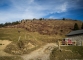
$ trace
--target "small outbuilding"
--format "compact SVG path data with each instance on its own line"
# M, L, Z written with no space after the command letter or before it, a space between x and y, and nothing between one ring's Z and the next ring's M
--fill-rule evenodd
M66 36L68 37L65 38L65 42L68 42L66 44L70 45L68 44L72 45L83 46L83 28L82 30L78 30L72 31L68 34Z

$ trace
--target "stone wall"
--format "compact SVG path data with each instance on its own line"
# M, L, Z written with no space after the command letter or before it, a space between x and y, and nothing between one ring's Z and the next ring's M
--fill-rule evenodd
M76 41L76 45L81 46L83 46L83 35L78 35L74 36L69 36L66 38L65 39L65 40L70 39L73 41Z

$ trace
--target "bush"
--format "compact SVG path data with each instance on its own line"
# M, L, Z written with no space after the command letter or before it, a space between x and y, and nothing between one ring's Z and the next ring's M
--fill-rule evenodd
M0 43L0 45L4 45L2 44Z
M66 20L64 17L62 20Z

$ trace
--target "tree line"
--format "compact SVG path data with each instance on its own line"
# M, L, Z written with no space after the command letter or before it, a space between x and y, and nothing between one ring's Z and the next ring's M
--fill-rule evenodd
M15 22L7 22L3 24L2 22L0 25L0 29L2 27L14 25L21 23L18 21Z

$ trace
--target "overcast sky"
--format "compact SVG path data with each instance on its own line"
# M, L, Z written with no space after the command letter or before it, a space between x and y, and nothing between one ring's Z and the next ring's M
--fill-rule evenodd
M63 17L72 19L83 20L83 0L0 0L0 23L10 22L24 19L28 19L39 18L53 18L58 19L63 18Z

